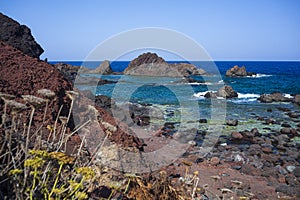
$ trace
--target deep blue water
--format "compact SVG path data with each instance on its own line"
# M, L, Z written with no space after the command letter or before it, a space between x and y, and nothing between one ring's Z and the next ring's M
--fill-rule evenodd
M273 62L265 61L216 61L215 63L220 73L225 84L232 85L233 89L242 94L259 94L275 92L276 91L288 94L300 94L300 62L287 62L279 61L281 62L271 61ZM224 76L227 70L235 65L241 66L244 65L248 71L257 73L259 75L256 77L238 78L229 78ZM111 67L114 71L118 72L122 72L128 65L130 61L117 61L111 63ZM212 63L208 62L191 62L198 67L202 68L209 72L215 74L216 72L212 66L211 68ZM98 62L84 62L84 66L91 68L97 68L101 62ZM200 85L194 86L195 92L204 92L206 88ZM68 61L67 63L71 64L75 66L81 66L82 62L80 61ZM110 78L119 78L117 77L107 77ZM175 61L170 61L172 63L177 62ZM51 63L57 63L56 61Z

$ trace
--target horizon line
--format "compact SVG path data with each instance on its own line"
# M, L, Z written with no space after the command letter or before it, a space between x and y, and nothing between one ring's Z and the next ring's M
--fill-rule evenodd
M192 60L188 61L184 60L164 60L167 62L172 61L193 62L300 62L300 60L231 60L225 59L223 60ZM48 62L102 62L108 59L103 59L105 60L91 60L87 61L81 60L48 60ZM114 62L129 62L133 60L119 60L113 61L109 60L107 61Z

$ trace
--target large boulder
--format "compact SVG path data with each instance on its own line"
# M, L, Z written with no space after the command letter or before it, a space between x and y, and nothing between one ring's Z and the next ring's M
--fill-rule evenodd
M98 67L94 70L89 71L88 73L100 74L107 75L112 74L113 72L112 68L111 70L110 62L107 60L106 60L102 62L99 67Z
M181 63L171 64L167 63L164 59L158 56L157 54L148 52L143 54L132 60L128 66L124 71L124 74L128 75L147 76L151 76L174 77L187 77L195 75L206 75L207 73L202 69L197 69L197 67L191 64L185 63Z
M31 31L28 27L24 25L20 25L19 23L12 19L0 13L0 40L20 50L24 53L30 56L35 58L39 58L39 57L44 51L38 43L36 42L31 33Z
M256 73L251 72L247 72L245 66L239 67L237 66L239 65L236 65L230 69L226 71L226 76L231 77L242 77L255 75Z
M298 104L299 106L300 104L300 94L296 94L298 95L295 95L294 99L294 103Z
M226 99L229 98L234 98L238 97L238 95L236 91L234 91L232 87L227 85L226 85L222 87L217 91L219 92L210 92L210 91L205 94L204 97L207 98L214 98L221 97Z
M227 85L223 86L222 89L221 87L217 93L218 98L219 97L228 98L233 98L238 97L238 95L236 91L234 91L232 87Z
M292 99L285 97L282 93L278 92L273 92L275 93L267 94L263 94L257 99L261 102L264 103L281 102L291 102L292 100Z

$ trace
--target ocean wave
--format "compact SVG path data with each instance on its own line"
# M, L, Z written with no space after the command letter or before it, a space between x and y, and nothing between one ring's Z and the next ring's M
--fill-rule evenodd
M206 98L203 96L208 92L217 92L215 91L203 91L205 92L200 92L193 94L193 97L201 99L202 99Z
M224 84L224 82L225 81L221 80L217 82L206 82L202 83L196 82L187 83L187 84L192 85L217 85Z
M260 95L258 94L251 94L253 93L246 94L238 93L238 98L243 99L255 98L256 99L260 97Z
M259 74L255 74L251 76L246 76L249 78L256 78L269 77L273 75L264 74L261 74L257 73Z
M202 83L196 82L193 82L189 83L186 84L190 85L213 85L213 83L208 82Z
M284 97L292 99L294 97L290 94L283 94Z

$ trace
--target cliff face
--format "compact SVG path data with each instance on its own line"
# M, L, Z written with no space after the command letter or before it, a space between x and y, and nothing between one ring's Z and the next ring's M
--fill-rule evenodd
M191 64L185 63L181 63L171 64L167 63L164 59L158 56L157 54L148 52L143 54L139 56L135 59L131 61L127 68L125 69L124 74L128 75L147 76L162 76L169 77L187 77L195 75L205 75L206 73L205 71L201 69L197 69L197 67Z
M24 25L20 25L19 23L12 19L0 13L0 40L1 40L10 45L16 48L26 54L30 56L35 58L39 58L39 57L44 51L40 45L36 42L31 33L31 31L28 27Z

